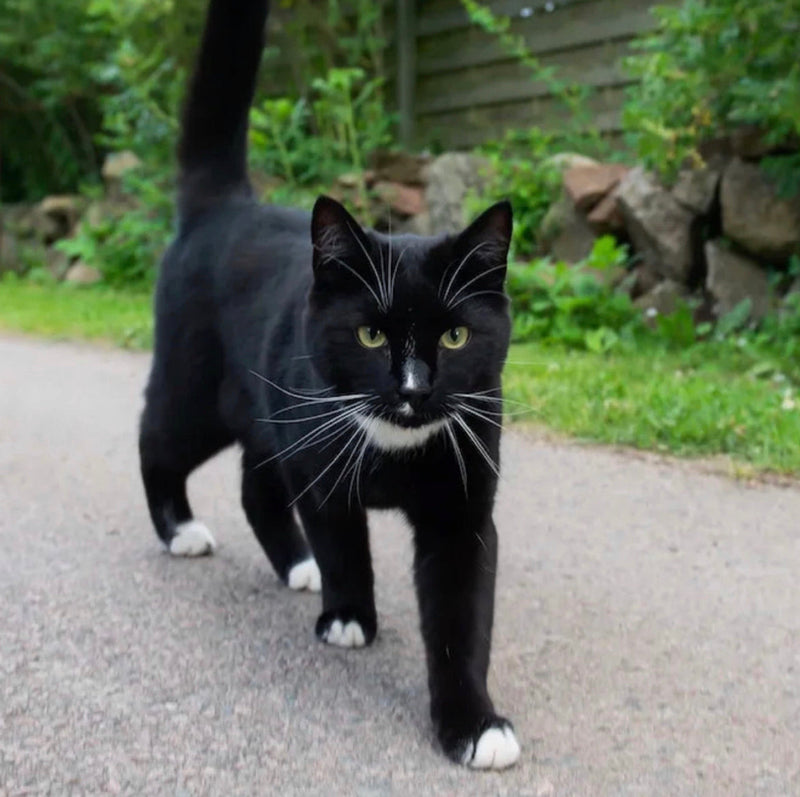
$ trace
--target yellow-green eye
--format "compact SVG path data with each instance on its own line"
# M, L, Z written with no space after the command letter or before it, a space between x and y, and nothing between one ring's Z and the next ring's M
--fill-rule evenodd
M361 345L367 348L378 348L384 346L387 342L387 338L385 333L376 327L370 326L360 326L356 331L356 335L358 340Z
M452 350L460 349L464 347L468 341L470 334L468 328L463 326L452 328L444 333L440 339L441 344L446 348Z

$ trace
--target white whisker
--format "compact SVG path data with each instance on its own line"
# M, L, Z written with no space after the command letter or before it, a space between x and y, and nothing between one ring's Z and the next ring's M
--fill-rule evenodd
M359 245L376 277L378 289L383 300L378 304L384 309L388 309L387 297L385 293L384 287L375 264L361 240L358 234L352 228L348 221L348 227Z
M446 303L448 300L448 296L452 287L453 283L461 269L475 252L483 246L488 245L487 241L480 242L468 252L466 256L461 261L451 277L444 294L441 299Z
M483 278L492 272L506 268L506 264L503 263L485 270L462 285L453 295L449 300L448 304L451 304L464 290L477 281Z
M343 423L346 429L346 422L351 420L356 414L368 406L368 401L355 406L343 409L339 414L309 431L280 451L261 462L257 467L261 466L277 459L285 459L312 445L317 444L329 438L324 433L334 428Z
M476 449L496 476L499 478L500 475L498 466L493 460L483 443L460 415L456 413L451 416L461 428L473 444Z
M483 291L479 291L468 294L452 304L448 304L448 309L452 310L453 309L465 301L469 300L482 295L495 295L503 297L504 299L508 299L508 297L503 291L485 290Z
M494 419L487 416L475 408L471 407L465 403L458 403L457 409L468 413L500 429L503 428L501 423Z
M361 438L357 440L350 453L333 485L320 504L319 509L324 505L336 489L339 484L348 472L352 461L354 467L359 451L359 443L363 441L367 434L366 430L362 429Z
M329 256L326 261L330 260L340 265L346 269L358 279L359 279L372 295L378 305L379 308L384 309L385 305L375 292L374 290L361 274L360 274L348 264L337 257Z
M349 394L327 397L315 397L298 393L286 388L282 387L266 377L251 369L248 370L252 375L288 396L310 402L318 402L349 401L359 399L367 398L369 394L363 393ZM325 388L327 390L332 388Z
M348 449L351 444L363 430L358 426L355 432L350 436L336 455L326 467L299 493L293 498L289 505L290 507L293 506L326 474Z
M411 242L404 247L399 256L393 270L392 275L390 286L390 295L392 302L394 297L394 289L398 272L399 272L400 264L402 260L404 255L411 245Z
M468 494L466 468L461 450L454 432L451 425L447 424L444 428L453 448L454 453L456 458L464 490L465 496Z

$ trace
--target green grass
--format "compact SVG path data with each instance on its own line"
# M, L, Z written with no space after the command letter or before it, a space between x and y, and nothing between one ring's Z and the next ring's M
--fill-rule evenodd
M146 349L152 345L152 301L149 293L123 292L100 286L73 286L48 283L38 284L7 278L0 282L0 329L36 334L59 339L106 341L125 348Z
M582 439L629 446L685 456L725 455L756 470L800 475L800 397L794 409L785 392L797 393L781 375L792 371L796 364L765 359L766 355L728 343L697 345L683 351L669 351L652 344L640 350L602 355L531 344L512 346L505 381L507 396L530 409L514 416L516 421L533 422ZM0 328L64 339L102 340L130 348L145 349L153 343L150 294L121 292L99 287L82 288L5 279L0 282ZM519 404L510 404L510 411L523 409Z
M736 462L748 464L758 470L800 475L800 399L793 399L797 392L782 378L781 369L752 363L752 354L740 351L732 344L700 344L681 352L669 352L652 345L641 351L602 355L554 349L530 344L512 347L504 383L507 396L530 407L519 416L579 438L687 456L727 455ZM521 405L510 404L510 410L525 410Z

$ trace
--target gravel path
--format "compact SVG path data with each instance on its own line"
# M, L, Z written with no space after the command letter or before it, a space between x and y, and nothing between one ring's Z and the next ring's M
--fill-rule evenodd
M577 446L532 443L513 433L504 440L504 477L497 514L501 552L491 684L498 707L513 718L523 750L521 764L507 773L475 774L450 765L432 746L422 650L410 577L410 536L397 516L377 514L372 523L380 630L376 645L362 652L325 648L312 637L319 597L292 594L278 583L246 525L238 500L238 459L232 451L203 467L189 483L197 513L215 532L221 548L213 558L178 562L161 553L147 516L136 466L135 433L148 357L110 350L6 337L0 345L0 794L263 795L643 795L800 795L800 491L772 486L747 487L694 468Z

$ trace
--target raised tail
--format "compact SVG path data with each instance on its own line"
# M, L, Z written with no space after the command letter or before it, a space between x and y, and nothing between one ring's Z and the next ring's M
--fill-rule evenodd
M221 199L236 193L249 194L251 190L247 175L247 139L248 119L265 39L265 29L270 0L210 0L200 49L183 112L181 136L178 149L179 173L178 210L182 222Z

